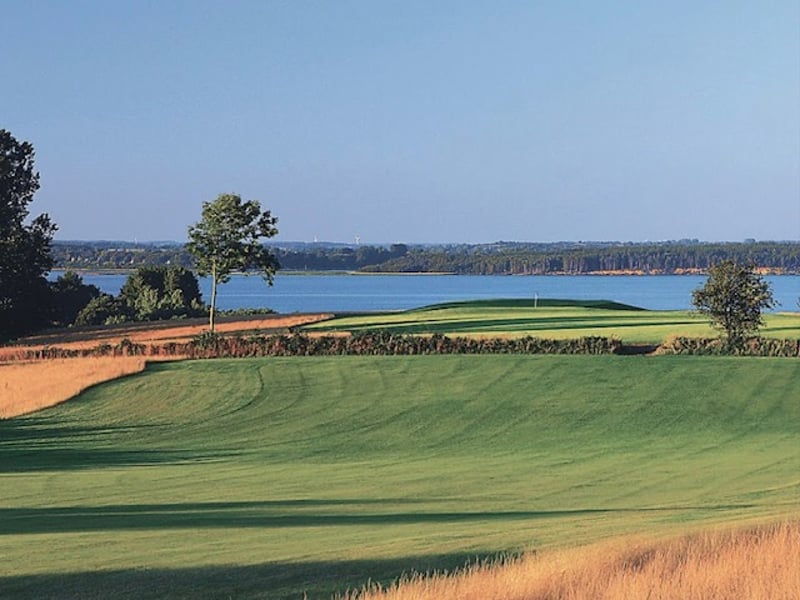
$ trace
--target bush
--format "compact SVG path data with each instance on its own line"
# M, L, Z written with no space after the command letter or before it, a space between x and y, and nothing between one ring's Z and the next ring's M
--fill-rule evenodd
M52 295L52 317L55 325L67 326L74 324L79 315L89 303L101 296L101 290L93 285L85 284L79 275L71 271L67 271L50 284Z
M592 337L558 340L527 337L515 339L450 337L439 334L426 337L380 331L345 336L329 336L311 337L301 334L259 336L224 336L207 332L187 342L170 342L160 345L143 345L124 339L118 345L102 344L90 349L74 350L51 347L27 351L19 359L64 358L84 356L150 356L183 357L195 359L208 358L224 358L357 355L363 356L458 354L564 354L581 355L619 354L625 351L620 341L612 338ZM731 349L722 339L673 337L658 348L661 354L758 356L773 357L800 357L800 340L752 338L739 348Z
M530 337L517 339L449 337L437 334L428 337L390 333L385 331L377 331L347 336L330 336L310 337L302 334L270 336L232 337L204 334L185 344L177 344L170 349L177 354L194 358L227 358L269 356L389 355L472 354L614 354L620 351L621 343L615 339L592 337L564 340L547 340Z
M217 316L232 317L244 317L266 315L275 314L275 311L269 308L264 307L260 308L248 308L226 309L217 309L215 313Z
M138 269L128 277L119 294L119 301L125 307L121 314L130 315L132 320L147 321L192 316L201 316L205 314L197 279L193 273L182 267L145 266Z
M699 338L675 337L669 339L659 347L659 352L666 354L693 355L742 356L787 357L800 357L800 340L775 339L769 338L755 337L744 340L739 346L731 347L725 340L717 338Z
M75 325L80 326L90 326L108 324L127 320L123 314L124 308L121 303L108 294L102 294L88 302L88 304L80 311L75 319Z

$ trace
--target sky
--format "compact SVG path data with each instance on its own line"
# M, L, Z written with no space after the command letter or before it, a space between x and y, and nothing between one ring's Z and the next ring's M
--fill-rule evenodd
M796 0L628 0L482 0L238 0L0 1L3 50L0 60L0 127L33 144L42 184L30 211L49 213L60 228L55 239L185 241L187 226L199 220L202 203L226 192L257 200L279 218L280 240L404 243L590 240L650 241L694 238L710 241L800 240L800 3Z

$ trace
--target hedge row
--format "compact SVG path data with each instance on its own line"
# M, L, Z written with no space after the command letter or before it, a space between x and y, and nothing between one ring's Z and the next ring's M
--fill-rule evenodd
M62 358L93 356L143 356L182 357L195 359L282 356L385 355L478 354L619 354L625 351L620 341L612 338L596 337L557 340L528 337L514 339L450 337L439 334L426 337L380 331L355 334L351 336L329 336L311 337L301 334L245 337L227 337L205 334L185 343L172 342L160 345L137 344L126 339L115 345L105 344L89 349L74 350L51 347L28 351L20 358L29 359ZM658 350L661 354L762 356L779 357L800 357L800 340L787 340L760 338L749 339L741 348L730 349L722 339L675 337L662 344Z
M659 352L667 354L698 355L726 355L749 356L782 357L800 357L800 340L761 338L752 338L744 342L740 347L730 348L722 338L698 338L676 337L666 341L659 347Z
M554 340L529 337L515 339L450 337L439 334L425 337L378 331L355 334L351 336L332 336L310 337L302 334L244 338L228 337L200 338L186 346L185 355L195 358L274 356L387 355L474 354L616 354L622 346L618 340L599 337L588 337L577 339Z
M311 337L302 334L246 337L224 337L205 334L185 343L173 342L161 345L147 345L134 343L126 339L116 345L104 344L91 349L71 350L54 347L29 351L26 358L32 359L89 356L171 356L193 358L230 358L276 356L384 355L477 354L615 354L621 350L620 340L600 337L587 337L576 339L555 340L527 337L515 339L450 337L438 334L427 337L380 332L356 334L351 336L329 336Z
M50 346L27 351L21 356L17 356L18 359L31 360L87 357L156 356L160 355L167 356L174 355L166 351L167 347L175 344L167 344L163 346L151 346L135 343L128 339L124 339L116 345L106 343L87 349L67 349L54 346Z

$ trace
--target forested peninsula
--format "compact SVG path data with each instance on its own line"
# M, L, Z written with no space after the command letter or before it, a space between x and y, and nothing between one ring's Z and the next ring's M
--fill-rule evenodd
M269 245L284 270L307 272L343 271L369 273L445 273L479 275L609 274L672 274L705 273L710 266L728 258L743 264L753 264L763 273L800 274L800 242L773 242L707 243L691 240L685 241L650 243L585 242L540 243L502 242L488 244L428 245L354 245L327 243L277 242ZM156 243L96 242L53 242L56 269L100 270L117 269L127 270L146 265L168 265L192 267L192 260L183 245L172 242Z

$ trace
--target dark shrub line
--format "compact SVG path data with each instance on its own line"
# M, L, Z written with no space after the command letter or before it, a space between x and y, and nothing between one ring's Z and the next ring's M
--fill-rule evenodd
M327 336L311 337L301 334L264 337L238 338L234 337L200 338L188 345L186 354L192 358L258 356L397 355L464 354L613 354L619 350L620 342L611 338L587 337L578 339L552 340L529 337L515 339L450 337L439 334L419 336L378 331L344 336Z
M188 342L172 342L160 345L137 344L126 339L115 345L105 344L89 349L74 350L51 347L27 351L25 359L64 358L91 356L149 356L199 358L226 358L282 356L385 355L483 354L614 354L620 352L621 342L615 339L600 337L587 337L576 339L554 340L529 337L515 339L450 337L438 334L426 337L380 331L355 334L351 336L309 336L302 334L241 337L204 334Z
M692 355L713 355L720 356L724 355L747 356L780 357L800 357L800 340L784 339L777 339L756 337L745 340L740 346L732 347L722 338L699 338L675 337L663 343L659 349L660 353L669 354Z
M194 359L263 357L274 356L327 356L346 355L369 356L455 354L556 354L588 355L631 354L629 346L624 346L620 340L603 337L586 337L560 340L526 337L516 339L451 337L440 334L424 336L377 331L344 336L309 336L301 334L258 336L227 336L204 334L186 342L171 342L159 345L138 344L126 339L115 345L102 344L93 348L76 350L50 347L26 351L20 358L27 360L103 356L177 357ZM657 349L662 354L800 357L800 340L753 338L740 347L732 349L723 340L677 337L667 341Z

